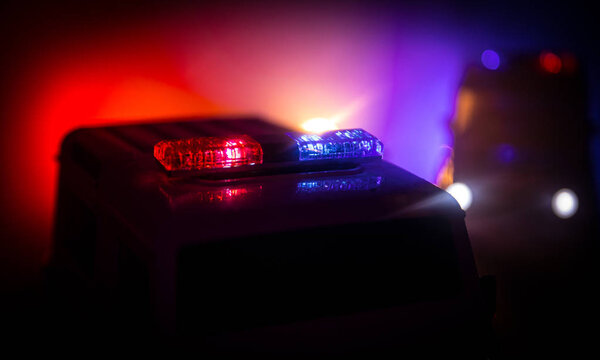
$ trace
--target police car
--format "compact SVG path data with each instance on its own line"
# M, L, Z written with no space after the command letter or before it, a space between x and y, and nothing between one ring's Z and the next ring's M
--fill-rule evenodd
M420 178L382 159L385 147L376 137L361 129L337 130L317 135L297 133L259 119L206 119L79 129L69 134L62 143L53 266L77 280L94 300L94 309L103 314L103 329L131 329L152 334L175 346L209 354L255 354L300 355L348 353L357 354L457 353L463 356L481 356L487 324L478 278L461 208L449 194Z

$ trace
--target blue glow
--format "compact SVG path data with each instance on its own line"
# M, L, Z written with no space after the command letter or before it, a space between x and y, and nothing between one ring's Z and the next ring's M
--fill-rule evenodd
M482 63L487 69L494 70L498 69L500 64L500 59L499 54L492 50L487 49L489 50L486 50L482 53L481 58Z
M306 181L300 182L297 185L297 194L304 194L322 192L335 192L358 191L363 191L370 190L380 187L383 178L379 176L372 176L368 177L347 177L330 179Z
M500 144L496 149L496 155L498 160L503 163L508 164L514 162L517 156L515 148L512 145L508 144Z
M299 153L299 160L303 161L310 160L338 159L357 158L381 157L383 153L383 143L374 136L361 129L348 129L346 130L335 130L320 135L312 134L306 134L288 133L288 135L297 142Z

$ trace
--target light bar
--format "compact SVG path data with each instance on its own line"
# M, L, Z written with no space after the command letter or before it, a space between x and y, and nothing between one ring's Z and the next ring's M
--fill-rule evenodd
M245 135L240 136L224 137L205 137L177 140L167 140L157 143L154 147L154 156L162 165L168 171L218 169L260 164L263 162L263 153L261 145L255 140L249 136Z
M381 157L383 153L383 143L374 136L361 129L348 129L346 130L336 130L324 133L320 135L312 134L308 134L288 133L287 135L296 141L299 149L299 161L316 160L337 159L362 158Z

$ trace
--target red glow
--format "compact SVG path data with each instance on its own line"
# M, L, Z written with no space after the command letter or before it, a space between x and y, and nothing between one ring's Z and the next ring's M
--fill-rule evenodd
M262 190L262 185L251 185L242 187L219 189L220 190L205 191L191 194L193 195L183 199L179 199L179 202L183 202L180 200L188 200L192 199L197 202L210 202L208 203L216 202L231 201L244 199L250 197L258 196Z
M573 54L569 53L562 53L561 56L563 67L566 72L571 74L575 72L577 69L577 60L575 56Z
M62 138L76 128L136 121L142 119L148 121L196 115L222 114L226 110L190 88L178 63L177 52L172 52L169 43L164 41L156 32L148 31L143 42L128 39L100 38L92 49L82 45L67 44L48 49L40 48L35 66L27 67L20 75L20 86L11 99L12 120L3 129L8 136L3 137L4 154L9 154L8 149L20 149L17 156L4 156L3 161L11 171L6 173L4 179L11 190L3 204L4 212L11 214L13 224L37 224L34 228L38 233L30 236L38 242L27 247L31 249L40 249L47 254L49 250L51 225L58 174L57 158Z
M169 201L171 206L176 207L199 203L217 203L242 201L248 199L255 199L261 196L262 189L262 185L258 184L248 184L243 186L220 188L210 190L196 191L189 189L182 190L179 188L175 189L168 186L161 189Z
M244 135L235 137L207 137L177 140L170 140L162 141L155 145L154 150L154 156L164 167L168 171L191 170L199 170L217 168L228 168L249 165L261 164L263 155L262 149L261 145L249 136Z
M560 58L556 54L549 52L543 52L540 56L539 60L542 67L545 71L555 74L559 73L562 67L562 62Z
M77 31L37 38L33 34L23 46L26 51L16 55L18 68L10 69L17 81L10 84L9 113L2 125L2 160L6 170L2 190L2 207L15 233L36 232L30 236L32 245L18 240L28 257L35 251L48 251L58 172L57 154L63 137L75 128L111 125L122 123L161 121L168 118L224 115L257 115L277 120L282 125L296 129L302 121L317 116L337 118L337 124L346 127L366 126L365 119L382 118L391 100L381 89L387 89L395 80L388 76L393 57L392 38L382 37L388 26L374 27L351 9L338 9L316 13L307 9L283 8L282 15L273 17L273 9L262 10L251 4L234 10L220 7L202 12L175 10L171 13L142 16L117 26L86 26ZM370 119L369 128L384 125Z

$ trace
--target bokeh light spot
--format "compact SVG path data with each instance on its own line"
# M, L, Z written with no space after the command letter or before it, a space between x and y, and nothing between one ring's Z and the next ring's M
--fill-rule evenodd
M467 210L471 206L472 202L472 193L469 187L465 184L457 182L450 185L446 190L450 195L454 197L460 206L463 210Z
M562 67L562 62L560 58L556 54L549 52L541 52L539 60L540 64L544 70L550 73L555 74L559 73Z
M555 193L552 199L552 209L556 216L564 219L568 218L572 216L577 212L578 208L578 199L575 193L571 190L566 188L560 190Z
M561 54L561 59L564 71L570 74L574 73L577 69L578 63L577 58L571 53L565 53Z
M507 164L513 163L516 158L517 154L515 149L512 145L508 144L500 144L496 149L496 155L497 159L502 163Z
M500 58L497 52L489 49L487 50L486 50L482 53L481 58L482 63L487 69L491 70L495 70L499 68L500 64Z

